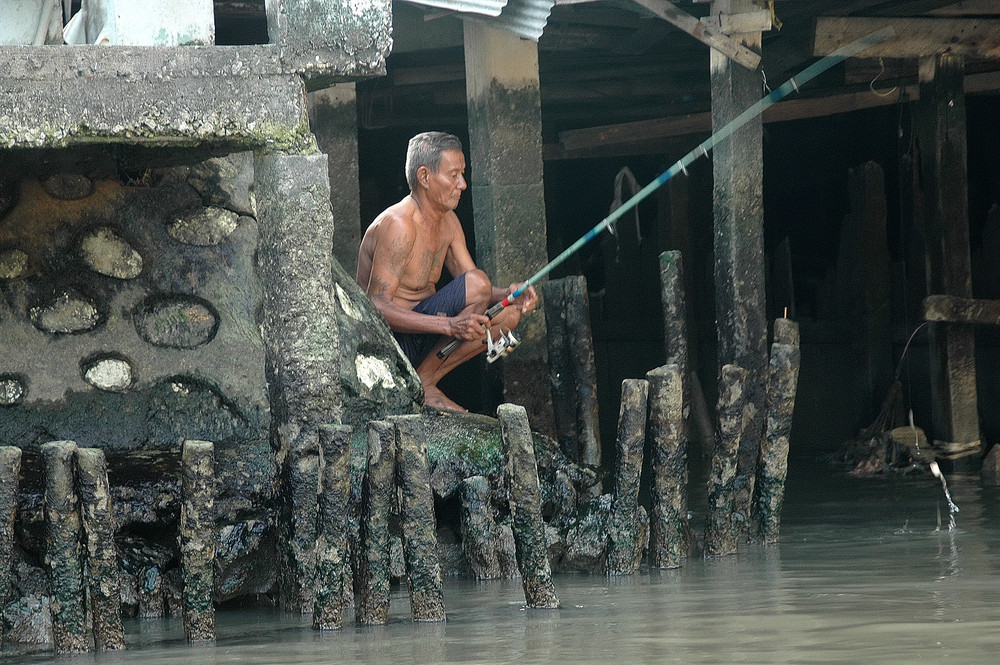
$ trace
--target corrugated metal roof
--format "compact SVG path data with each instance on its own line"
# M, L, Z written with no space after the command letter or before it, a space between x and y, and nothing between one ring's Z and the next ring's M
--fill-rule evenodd
M509 31L521 37L537 41L542 34L556 0L404 0L408 3L454 11L463 18L480 22L495 28Z

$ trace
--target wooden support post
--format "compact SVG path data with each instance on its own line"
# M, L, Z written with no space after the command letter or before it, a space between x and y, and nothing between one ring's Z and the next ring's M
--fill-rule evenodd
M22 452L20 448L4 445L0 450L0 598L5 602L10 592L14 536L14 523L17 513L19 480ZM0 649L3 645L4 625L0 619Z
M505 461L505 474L509 493L517 562L520 568L527 607L540 608L559 608L559 602L551 577L551 569L547 554L547 545L541 511L540 489L531 430L528 421L526 410L522 406L511 404L501 404L496 413L500 422Z
M430 484L426 442L417 440L412 433L408 421L421 416L405 415L391 418L395 426L396 438L396 462L401 501L400 506L404 551L407 565L411 612L414 621L442 621L446 619L439 560L437 550L436 521L433 502L433 494Z
M765 270L763 242L762 131L761 119L757 116L716 146L713 152L715 239L715 278L719 365L736 364L747 371L745 398L754 406L754 416L740 440L734 512L749 516L763 428L764 387L767 369L767 320L764 281ZM713 49L710 56L712 109L712 129L716 132L758 100L761 94L759 74L737 65ZM751 11L757 7L752 0L717 0L712 3L712 14ZM731 35L751 48L760 49L760 32Z
M498 579L501 575L496 545L496 525L492 514L493 510L490 503L491 492L487 478L481 476L473 476L463 480L460 489L460 528L464 553L475 579Z
M77 474L77 485L80 501L80 509L85 536L88 588L96 651L123 650L126 646L120 610L121 600L121 573L114 536L113 515L105 456L102 450L90 448L81 448L76 450Z
M645 440L649 383L643 379L627 379L623 381L618 429L615 480L608 526L609 543L606 570L609 575L627 575L637 571L641 560L643 548L642 527L639 517L638 495Z
M343 616L345 569L348 565L347 557L348 507L350 491L350 466L352 427L343 425L319 425L319 440L321 455L320 475L321 483L318 498L317 523L315 601L313 611L313 628L320 630L341 629Z
M565 294L566 278L544 281L539 285L546 321L549 376L552 397L556 438L563 453L571 460L578 461L578 442L579 436L576 416L577 404L575 378L572 371L572 362L568 346L566 298Z
M367 431L368 456L362 499L361 550L362 558L357 584L359 599L356 614L357 623L363 625L381 625L387 623L390 600L390 559L391 541L389 523L389 515L396 503L395 464L395 431L392 423L385 421L370 421Z
M922 305L923 318L928 321L987 325L994 326L1000 326L1000 300L972 299L946 295L933 295L925 298Z
M716 449L713 455L708 483L708 502L705 541L705 553L709 556L724 556L736 553L740 528L735 510L736 474L739 446L748 422L746 387L748 375L745 369L732 364L722 367L718 405L719 430Z
M649 371L646 378L649 383L649 422L647 436L650 443L653 477L652 481L649 550L649 566L656 568L676 568L681 566L686 558L687 546L685 535L687 528L687 490L688 478L686 429L684 425L684 411L685 407L682 372L676 364L669 364Z
M660 254L661 299L663 310L666 365L676 365L682 378L687 376L689 369L688 339L685 288L682 257L680 251L667 251Z
M182 459L180 537L181 572L183 580L183 619L185 635L188 642L211 642L215 640L214 589L214 563L217 538L215 526L215 510L214 506L215 490L214 443L205 441L186 440L182 446Z
M46 526L45 541L45 556L50 575L53 648L58 653L86 652L91 650L92 643L87 629L84 602L84 587L80 551L81 524L74 480L73 459L77 446L74 441L54 441L42 445L40 450L45 466L45 481L44 502Z
M772 345L768 381L768 401L767 430L761 446L760 474L757 483L757 514L760 520L760 536L765 543L777 542L780 531L780 518L787 472L787 461L800 360L800 353L798 345L777 342Z
M919 172L922 189L924 239L927 252L927 275L928 293L971 298L971 266L969 240L967 158L965 98L963 88L964 64L962 56L942 54L920 58L919 74L921 92L914 116L916 136L920 147ZM976 382L974 330L970 324L931 324L930 333L932 402L934 410L934 438L945 441L965 443L980 440Z

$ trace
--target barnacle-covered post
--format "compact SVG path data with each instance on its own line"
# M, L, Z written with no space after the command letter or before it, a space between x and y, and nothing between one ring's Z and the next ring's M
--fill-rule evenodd
M0 450L0 599L6 599L10 591L14 534L14 525L17 509L17 496L22 453L20 448L9 446L2 446ZM3 622L0 620L0 648L3 644Z
M315 601L313 613L313 627L320 630L339 629L342 625L342 613L344 602L344 582L346 558L346 535L348 528L348 504L350 492L350 464L352 427L343 425L320 425L319 430L319 441L322 454L321 471L321 485L318 499L317 524Z
M649 420L647 433L652 459L652 479L649 554L649 566L656 568L676 568L682 565L686 555L687 497L688 472L687 459L688 444L684 425L683 376L678 364L669 364L647 372L649 387Z
M367 442L368 456L362 497L361 548L361 561L357 585L359 597L356 613L356 623L363 625L379 625L387 623L390 600L390 546L389 515L396 502L395 463L395 432L393 424L387 421L370 421L367 428Z
M718 403L719 423L715 451L712 458L708 487L707 523L705 538L705 554L712 556L722 556L736 553L740 525L734 512L738 508L735 504L737 464L740 445L748 420L748 407L752 408L747 399L745 388L747 377L746 369L730 364L722 367Z
M188 642L215 641L215 629L213 597L214 593L214 563L216 542L214 498L215 494L214 443L206 441L185 440L182 447L182 460L180 537L181 571L183 582L183 619L185 635Z
M643 379L627 379L623 381L617 439L617 455L614 488L608 526L609 544L606 569L609 575L631 574L638 570L643 548L640 539L640 529L638 496L646 430L647 406L649 383Z

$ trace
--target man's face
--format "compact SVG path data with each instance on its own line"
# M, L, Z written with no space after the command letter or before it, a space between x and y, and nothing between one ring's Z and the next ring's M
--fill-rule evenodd
M467 187L464 175L466 164L464 155L461 151L453 150L446 150L441 153L441 162L438 170L435 174L428 169L427 191L430 198L450 210L454 210L458 206L462 193Z

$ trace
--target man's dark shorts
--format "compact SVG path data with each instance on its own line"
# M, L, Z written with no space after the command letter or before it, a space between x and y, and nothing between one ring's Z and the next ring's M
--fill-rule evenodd
M413 311L425 314L436 315L455 316L465 308L466 304L465 273L455 278L441 289L415 306ZM428 354L440 337L434 334L400 333L393 332L394 335L403 351L413 366L417 367Z

